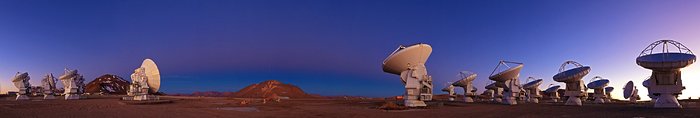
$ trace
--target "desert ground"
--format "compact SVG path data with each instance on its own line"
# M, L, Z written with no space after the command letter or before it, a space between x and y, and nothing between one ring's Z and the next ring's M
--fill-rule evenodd
M527 103L511 106L492 103L466 103L435 100L429 103L430 107L404 110L382 110L377 108L387 101L379 99L372 100L362 99L349 100L339 99L301 99L283 100L279 102L268 102L264 105L260 99L252 99L217 97L161 96L161 99L172 101L158 104L137 104L119 100L119 96L91 96L86 99L66 101L61 99L53 100L40 100L39 96L27 101L14 101L12 97L5 97L0 100L0 117L4 118L43 117L59 117L63 118L72 117L80 118L84 117L97 118L152 117L163 118L190 117L205 118L218 117L245 118L249 117L278 118L294 118L307 117L330 118L363 118L367 117L388 118L396 117L407 118L425 118L444 117L448 118L465 117L496 117L500 118L504 117L543 118L549 117L566 118L587 118L604 117L627 118L637 117L658 118L669 118L700 117L700 106L695 102L683 101L684 109L657 109L651 108L649 103L633 104L622 103L596 104L587 103L582 106L565 106L560 103L556 104L547 103L539 104L531 104ZM248 104L241 104L242 101L252 101Z

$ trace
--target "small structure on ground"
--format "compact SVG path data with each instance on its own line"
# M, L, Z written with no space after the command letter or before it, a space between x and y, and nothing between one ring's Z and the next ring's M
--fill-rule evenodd
M54 92L56 89L56 79L52 74L48 74L42 79L42 83L44 99L57 99L54 96Z
M632 81L629 81L625 86L623 89L623 96L625 99L629 99L629 102L633 103L637 103L637 99L638 100L640 99L638 95L638 90Z
M527 82L527 83L523 85L523 89L527 92L525 92L527 97L527 101L533 103L539 103L539 99L543 98L542 97L542 95L540 95L540 91L539 86L543 83L543 79L536 79L533 77L528 77ZM530 81L531 80L533 81Z
M18 90L16 100L27 100L30 98L26 95L29 94L31 85L30 84L29 82L30 78L27 72L22 72L24 73L17 72L17 73L12 79L13 84L17 87Z
M64 71L64 75L63 75L58 78L61 80L64 87L64 99L67 100L75 100L80 99L80 88L79 86L81 82L80 81L84 80L82 75L78 74L78 70L71 70L67 68Z
M477 97L475 91L476 88L473 85L473 81L476 79L477 75L475 73L467 71L462 71L456 76L460 78L461 79L453 83L452 84L452 85L463 88L464 92L464 101L470 103L470 102L474 102L474 99Z
M591 82L586 85L588 85L587 87L591 89L594 89L594 93L593 97L595 97L594 103L605 103L605 99L607 99L608 95L606 95L605 88L608 85L609 81L608 79L605 79L599 76L596 76L589 81Z

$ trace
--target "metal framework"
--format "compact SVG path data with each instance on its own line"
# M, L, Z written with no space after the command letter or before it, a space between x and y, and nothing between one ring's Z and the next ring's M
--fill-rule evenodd
M566 66L569 65L575 65L573 66L577 68L579 67L583 67L583 65L577 62L573 61L569 60L571 61L567 61L562 64L559 70L559 73L564 72L566 70Z
M662 45L661 53L666 53L670 52L669 49L669 44L676 47L677 48L679 53L684 53L693 54L692 51L682 44L673 40L660 40L655 42L654 42L648 46L640 53L639 57L647 55L654 54L654 50L657 46Z
M606 79L600 76L596 76L589 80L589 83L595 81L595 80L599 80Z
M500 65L506 66L508 68L512 68L506 64L510 63L508 64L513 64L522 65L523 63L518 62L506 61L502 60L500 61L499 62L499 63L489 76L493 76L495 73L499 68L500 67L502 66Z

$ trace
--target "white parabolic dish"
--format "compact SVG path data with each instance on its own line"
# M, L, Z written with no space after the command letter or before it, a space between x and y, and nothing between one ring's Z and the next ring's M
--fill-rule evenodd
M606 87L605 90L607 92L612 92L614 89L614 87Z
M555 86L550 87L543 92L548 93L558 92L556 91L561 87L559 85L555 85Z
M477 75L475 74L471 74L469 75L465 78L461 79L460 80L453 83L452 84L452 85L457 86L463 87L467 86L468 83L473 81L473 79L474 81Z
M493 90L500 88L496 86L496 83L493 83L488 85L484 88L486 89Z
M143 67L145 69L145 73L148 78L148 86L150 87L150 91L153 93L155 93L159 91L160 85L160 75L159 70L157 66L153 60L149 59L145 59L142 64L141 67Z
M632 96L634 88L634 83L631 81L629 81L625 86L623 89L624 89L623 92L623 96L626 100L627 99Z
M27 77L28 75L29 74L25 72L23 73L19 73L15 76L13 77L12 82L15 82L22 81L22 79Z
M502 82L504 82L508 80L509 79L513 79L515 77L519 76L521 70L524 65L522 64L520 64L515 67L513 67L499 73L493 75L488 78L491 80Z
M572 69L556 74L553 78L555 81L560 82L576 81L581 79L590 72L590 67L586 66L582 67L580 67Z
M588 87L592 89L601 89L606 86L608 85L609 81L610 80L605 79L602 79L598 80L588 83L587 86Z
M406 47L402 46L401 46L388 57L384 60L383 65L383 71L389 73L400 75L401 73L409 68L409 64L425 64L432 51L432 47L430 45L426 44L417 44Z
M537 87L543 83L543 80L542 79L538 79L527 83L524 85L523 84L523 88L527 89L535 87Z

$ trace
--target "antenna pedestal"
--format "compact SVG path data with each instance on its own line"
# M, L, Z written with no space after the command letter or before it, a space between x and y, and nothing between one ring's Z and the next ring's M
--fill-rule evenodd
M29 97L26 95L20 95L18 92L16 99L17 100L29 100Z
M497 88L494 95L494 98L493 98L495 102L500 103L502 103L504 95L503 97L503 88Z
M629 98L630 100L629 99L630 103L637 103L637 101L638 97L636 96L632 96Z
M654 71L650 80L649 79L650 84L648 88L652 95L659 95L652 98L654 102L654 108L682 108L677 99L677 95L680 94L683 89L685 89L682 84L682 80L680 78L680 70L676 70L672 72L664 72Z
M65 92L64 99L67 100L75 100L80 99L80 95L78 94L77 93L77 88L72 88L72 87L68 89ZM73 85L74 87L74 84L70 84Z
M669 94L661 94L657 100L656 101L654 105L655 108L682 108L682 107L677 100L675 95Z
M29 100L29 97L27 96L28 92L27 93L28 89L26 88L20 88L19 92L15 95L17 95L16 100Z
M406 107L422 107L427 106L424 101L428 101L432 100L432 78L426 74L427 72L424 66L411 66L408 70L401 72L401 78L405 83L405 87L406 91L404 99L406 98L404 102Z
M54 95L44 94L44 95L43 99L47 99L48 100L52 99L56 99Z
M553 92L549 93L549 101L555 103L559 102L559 99L561 99L558 92L554 91L556 92Z
M75 100L80 99L80 95L78 94L77 93L77 88L69 88L71 89L67 89L65 93L64 98L66 100ZM73 83L72 85L74 85Z
M470 103L474 102L473 98L469 97L465 97L464 100L465 102Z
M468 87L463 87L465 92L465 94L464 101L468 103L474 102L475 93L471 92L473 88L472 86L466 86Z
M654 89L650 89L651 93L655 94L659 94L658 95L654 101L654 107L657 108L682 108L677 99L677 94L681 94L679 93L685 88L681 85L657 85L653 80L652 82L653 84L649 87Z
M543 96L539 94L540 89L538 88L533 89L535 90L527 90L525 91L529 94L527 95L528 97L528 101L532 103L539 103L539 99L543 98L541 97Z
M604 89L605 88L597 88L599 89L594 89L594 93L593 97L595 97L595 99L594 103L601 104L601 103L605 103L605 100L607 100L607 95L605 95L604 91L603 93Z
M611 103L612 102L611 99L612 99L611 94L610 92L606 92L606 96L608 96L603 100L607 103Z
M565 105L579 106L583 106L582 105L581 97L583 93L582 91L566 91L564 95L568 97L567 103L566 101Z
M45 90L43 96L44 94L44 99L56 99L52 91L50 90Z
M515 96L515 94L516 94L518 93L509 92L505 92L504 95L502 102L503 104L510 105L516 105L517 103Z

